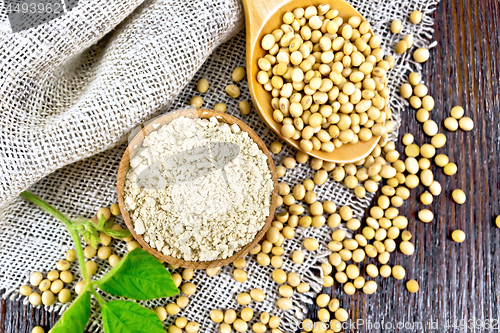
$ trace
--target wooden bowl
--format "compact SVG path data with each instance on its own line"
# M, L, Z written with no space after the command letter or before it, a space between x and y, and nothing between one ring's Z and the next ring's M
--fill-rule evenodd
M186 268L203 269L217 267L229 264L236 260L245 256L251 248L255 247L267 231L273 221L277 200L278 187L275 167L271 156L266 146L253 130L247 125L240 120L228 114L206 109L187 109L169 113L156 119L145 127L139 132L129 144L123 156L119 166L117 178L117 196L122 216L128 228L134 237L144 249L159 259L173 265ZM205 261L188 261L170 256L165 255L161 252L153 248L144 240L142 236L136 233L128 212L124 204L124 188L126 176L129 169L130 160L137 152L141 147L145 136L159 128L156 124L164 125L179 117L198 118L209 118L215 116L221 122L232 124L236 123L241 130L246 132L266 155L269 168L271 172L274 184L269 215L263 227L257 234L253 241L245 246L232 256L223 260ZM152 128L154 123L157 128Z
M248 84L252 100L262 120L278 135L286 142L301 151L298 140L282 137L281 132L282 124L277 122L273 119L273 109L271 105L272 94L265 90L261 84L257 82L256 77L259 69L256 61L268 53L261 46L261 40L263 36L270 33L281 26L283 14L300 7L315 6L325 3L330 4L331 9L337 9L341 18L346 19L352 16L364 17L345 1L339 0L275 0L271 1L263 0L243 0L246 23L246 40L247 72ZM319 151L305 152L309 155L326 161L344 164L356 162L368 156L381 138L374 135L370 140L365 142L359 141L355 144L345 144L330 153ZM386 112L387 110L388 98L386 98Z

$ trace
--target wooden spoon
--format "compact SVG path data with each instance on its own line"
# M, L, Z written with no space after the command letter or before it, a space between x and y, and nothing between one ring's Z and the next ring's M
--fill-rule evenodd
M330 4L331 9L336 9L345 21L352 16L363 17L352 6L341 0L243 0L246 22L246 40L247 73L250 93L254 104L260 116L267 125L284 140L296 148L300 150L299 141L286 138L281 135L281 124L273 120L273 109L271 105L272 96L255 79L259 69L256 61L268 53L261 46L261 40L263 36L270 33L281 26L283 14L300 7L317 6L324 3ZM352 163L360 160L369 155L379 141L380 137L374 136L369 141L343 145L330 153L319 151L306 152L311 156L335 163ZM388 101L386 98L386 106Z
M133 236L146 251L170 264L184 268L203 269L217 267L227 265L240 258L244 257L260 240L265 234L272 223L277 202L278 187L275 167L271 156L266 146L253 130L247 125L238 119L228 114L206 109L187 109L169 113L156 119L150 123L139 132L129 144L123 156L119 166L117 178L117 195L121 213L126 224ZM253 241L245 246L231 257L222 260L206 261L188 261L165 255L161 252L151 247L143 238L143 237L135 232L134 227L124 203L124 188L126 176L130 165L130 160L137 152L141 147L145 136L166 124L179 117L200 118L207 118L216 117L221 122L231 124L235 123L253 139L268 158L267 162L272 175L274 186L271 202L270 213L263 227L257 234Z

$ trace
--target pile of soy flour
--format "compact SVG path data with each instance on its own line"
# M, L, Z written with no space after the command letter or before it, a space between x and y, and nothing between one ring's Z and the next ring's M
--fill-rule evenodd
M190 261L208 261L228 258L254 239L259 230L263 227L270 212L271 197L273 189L273 180L267 162L267 157L253 140L235 124L231 125L219 122L215 117L208 119L195 119L180 117L145 136L142 146L131 160L131 168L127 174L125 185L124 200L137 233L143 235L145 241L166 255ZM226 157L225 164L217 164Z

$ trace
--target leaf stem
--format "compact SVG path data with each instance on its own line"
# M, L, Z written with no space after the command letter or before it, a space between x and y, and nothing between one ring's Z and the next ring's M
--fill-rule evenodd
M90 285L90 290L91 292L103 308L104 307L106 306L106 302L96 291L93 286L94 285Z
M72 237L75 244L75 247L79 264L82 275L84 280L86 284L90 284L91 280L86 269L84 256L82 247L79 235L78 235L77 231L72 228L68 229Z
M90 279L87 270L86 271L84 256L79 234L75 229L74 224L66 216L46 202L37 196L32 193L28 191L23 191L20 195L29 201L35 204L62 222L63 222L71 236L75 245L75 247L80 268L83 278L86 284L90 284Z

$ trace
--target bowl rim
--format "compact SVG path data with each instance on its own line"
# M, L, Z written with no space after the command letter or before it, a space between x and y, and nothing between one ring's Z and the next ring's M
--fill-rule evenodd
M183 109L167 113L156 118L139 131L129 143L124 153L120 162L117 174L117 194L118 202L123 220L134 238L142 247L145 250L157 258L176 266L185 268L202 269L218 267L230 264L236 260L245 256L263 237L273 221L277 203L278 185L275 166L270 153L263 141L260 138L249 126L239 119L228 114L204 108L193 109ZM166 255L150 246L141 235L136 233L128 211L125 207L124 200L124 188L126 177L130 164L130 157L135 155L140 148L145 137L175 119L183 116L190 118L197 118L208 119L215 116L219 121L232 125L237 124L241 130L248 133L251 138L267 156L267 164L270 170L274 186L271 196L270 210L264 225L252 241L228 258L209 261L189 261Z

